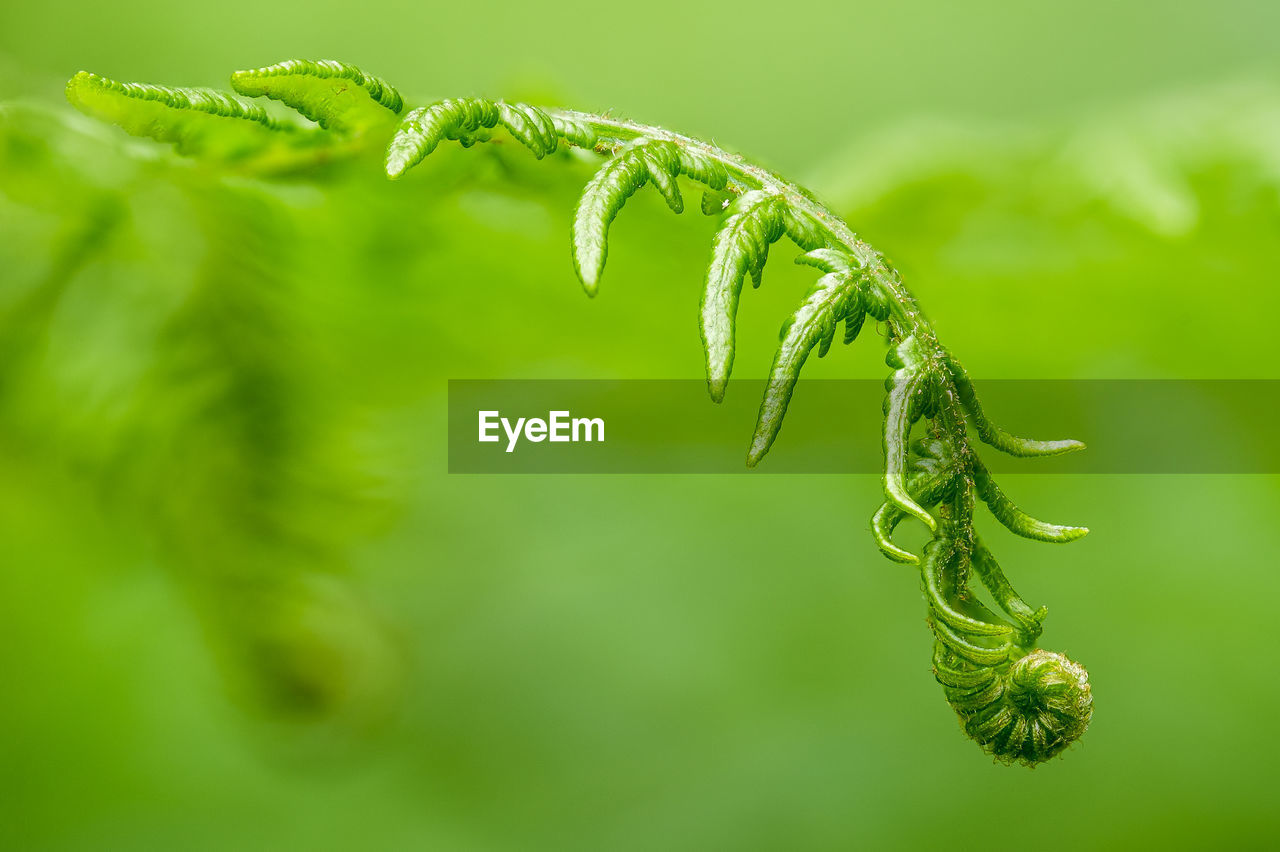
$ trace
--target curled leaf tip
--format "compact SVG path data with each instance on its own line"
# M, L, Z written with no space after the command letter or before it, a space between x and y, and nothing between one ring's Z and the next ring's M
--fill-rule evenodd
M1063 655L1047 650L1035 650L1014 661L1005 672L996 674L992 687L983 691L989 702L974 701L974 692L944 685L944 689L967 734L999 761L1008 764L1019 763L1031 768L1058 756L1086 732L1092 719L1093 701L1087 669Z

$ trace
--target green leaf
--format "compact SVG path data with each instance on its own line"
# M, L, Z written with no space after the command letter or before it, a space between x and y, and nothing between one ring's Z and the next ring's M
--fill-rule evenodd
M639 139L605 162L585 187L576 211L572 228L572 241L575 270L587 293L594 297L607 260L609 228L628 199L647 182L652 182L675 213L683 212L683 202L676 182L681 166L678 152L672 143L663 140Z
M1045 607L1034 610L1019 596L1008 580L999 564L980 538L975 535L971 564L982 582L990 592L993 598L1003 611L1018 624L1020 633L1018 641L1022 647L1032 647L1042 632L1042 623L1048 613Z
M974 481L978 494L999 521L1011 531L1021 536L1035 540L1054 543L1066 543L1083 537L1089 531L1087 527L1056 525L1038 520L1027 514L1006 497L991 477L985 466L975 458L973 468Z
M702 329L709 392L714 402L722 401L732 369L735 351L735 324L742 286L747 275L751 275L754 286L758 287L771 245L785 235L805 251L816 249L826 241L823 233L809 217L794 210L788 197L773 191L751 190L738 198L714 240L701 309Z
M925 546L921 569L926 595L935 617L960 633L969 635L999 637L1011 636L1013 628L1006 624L988 622L973 618L959 611L951 602L943 585L942 576L946 562L959 556L952 543L944 539L936 538Z
M66 89L68 100L84 113L117 125L130 134L173 144L179 154L259 172L281 171L320 161L328 155L329 141L323 131L275 121L260 106L216 90L189 88L169 88L136 83L122 83L82 71L71 78Z
M858 288L862 273L845 255L834 261L809 256L820 253L839 254L827 248L798 257L797 262L821 266L829 271L811 289L802 305L783 327L780 336L781 343L775 355L748 457L748 466L754 467L770 449L780 429L802 368L813 348L817 345L819 357L823 357L829 349L839 322L844 319L854 328L861 326L862 310Z
M663 197L671 210L678 214L683 212L684 204L678 185L677 179L681 173L681 162L676 147L670 143L657 141L644 144L638 148L646 163L650 182Z
M557 149L560 132L555 122L543 111L525 104L510 104L478 98L446 99L410 112L405 118L388 148L386 170L389 177L398 178L429 155L445 139L458 140L465 146L487 138L486 132L500 124L539 159Z
M498 108L492 101L476 98L446 99L430 106L413 110L406 115L388 148L385 167L389 177L396 178L428 156L444 139L459 139L482 128L492 128L498 122Z
M507 129L509 133L533 153L536 159L540 159L556 150L559 143L558 133L554 124L548 115L541 110L523 103L509 104L503 101L497 101L499 122Z
M766 261L770 245L784 235L785 223L781 213L784 203L780 195L761 190L753 190L742 195L731 208L731 213L715 236L701 309L702 334L706 355L707 378L711 397L718 402L723 399L734 360L736 315L743 283L748 272L757 281Z
M269 67L235 72L231 78L232 87L241 94L254 97L264 96L280 101L326 129L342 134L353 135L389 126L404 106L400 94L382 79L367 75L354 66L330 60L289 60Z
M675 146L679 162L679 167L682 174L706 186L708 190L719 193L727 189L729 182L728 172L723 163L713 157L707 152L687 144Z
M859 334L868 312L882 319L888 315L887 309L880 316L880 310L883 306L883 295L875 288L873 279L868 276L860 260L849 253L829 248L817 248L798 257L795 263L813 266L831 274L838 274L857 281L859 288L857 309L850 305L844 316L846 327L842 340L845 345L852 343ZM831 341L827 341L825 346L820 350L819 357L824 357Z
M1052 456L1085 449L1085 443L1075 440L1041 441L1015 436L989 421L982 408L968 373L955 359L948 355L945 360L961 403L969 413L976 432L981 440L996 449L1016 457L1033 457Z
M567 142L582 148L591 149L596 146L598 137L595 130L586 116L579 118L577 114L571 113L559 112L551 116L552 123L557 135Z

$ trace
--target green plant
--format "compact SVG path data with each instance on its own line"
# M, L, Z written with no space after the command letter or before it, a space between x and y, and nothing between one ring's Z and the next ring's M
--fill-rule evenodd
M403 99L387 84L343 63L293 61L233 75L232 86L241 94L276 99L317 124L311 127L271 119L262 107L221 92L118 83L83 72L71 79L67 96L76 107L136 134L171 143L203 164L258 175L297 174L386 146L386 173L397 179L448 139L466 146L490 140L500 127L539 158L569 149L591 150L608 158L586 186L574 217L572 250L576 272L588 294L594 296L606 263L609 227L632 194L651 183L675 213L684 210L680 177L703 186L702 211L725 216L714 241L700 312L708 385L713 400L723 399L734 361L736 315L745 278L758 287L771 245L786 236L803 251L797 260L824 273L781 332L747 462L757 465L776 439L804 363L815 348L824 357L843 321L845 344L856 338L868 316L882 324L889 343L883 432L885 501L872 520L874 539L889 559L919 566L934 634L934 672L969 736L999 760L1034 765L1062 752L1087 729L1093 706L1086 671L1062 655L1035 649L1046 610L1034 610L1019 597L974 529L975 504L980 498L1001 523L1017 534L1043 542L1072 542L1088 530L1036 521L1003 495L976 452L970 433L999 451L1022 457L1055 455L1084 448L1076 441L1034 441L1009 434L986 419L968 374L943 345L891 264L807 191L718 147L662 129L593 114L471 98L446 100L411 111L397 122ZM894 531L908 516L920 520L933 535L919 556L894 543ZM980 602L973 590L973 573L1007 618L1002 618Z

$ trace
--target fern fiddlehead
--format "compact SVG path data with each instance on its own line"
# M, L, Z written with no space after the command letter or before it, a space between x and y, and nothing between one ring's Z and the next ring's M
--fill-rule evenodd
M745 280L758 287L772 246L785 237L801 250L798 260L823 274L782 330L746 462L757 465L777 438L804 363L815 348L824 357L843 321L845 344L854 341L869 316L884 326L889 343L883 432L885 500L871 521L874 540L888 559L918 566L934 638L934 673L968 735L998 760L1034 765L1061 753L1086 730L1093 712L1086 670L1058 653L1035 649L1046 610L1033 609L1022 600L974 529L974 510L980 499L1011 532L1038 541L1065 543L1086 534L1086 528L1049 524L1030 517L1004 495L980 459L969 432L996 450L1021 457L1054 455L1084 448L1077 441L1036 441L1009 434L986 418L969 376L943 345L894 267L809 192L733 153L665 129L594 114L477 98L449 99L409 111L386 146L385 173L398 179L448 139L468 147L494 138L500 128L540 159L566 146L596 151L607 159L587 184L572 221L572 258L580 282L594 296L606 264L609 229L631 195L650 183L675 213L683 212L680 178L703 186L702 211L724 215L713 242L699 310L711 399L723 400L734 364L736 319ZM294 61L234 75L233 84L242 95L274 97L318 124L320 128L281 130L240 100L232 107L210 94L119 84L81 73L67 89L74 104L138 134L177 143L181 153L253 162L254 150L247 142L230 157L208 141L221 135L209 122L258 123L251 131L261 147L280 144L275 134L307 134L302 151L315 144L327 152L390 127L401 101L385 83L339 63ZM895 530L909 517L924 523L932 537L919 555L894 543ZM984 606L974 594L974 575L1006 617ZM262 172L292 160L276 156Z

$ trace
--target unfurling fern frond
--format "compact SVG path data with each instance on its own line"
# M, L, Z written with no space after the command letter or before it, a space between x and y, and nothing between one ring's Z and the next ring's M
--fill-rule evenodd
M1023 603L974 529L974 509L979 498L1013 532L1042 541L1067 542L1086 534L1087 529L1038 522L1009 502L979 458L968 431L996 449L1018 456L1053 455L1083 448L1077 441L1035 441L1014 436L988 421L966 372L943 346L893 266L807 191L714 145L662 129L593 114L475 98L443 100L407 113L387 148L386 174L398 179L448 139L469 147L504 131L540 159L568 145L607 157L584 191L572 222L574 266L587 294L595 294L606 263L609 230L628 198L649 183L675 213L684 210L681 179L702 185L702 212L724 217L713 241L700 309L709 394L718 402L726 392L735 354L735 326L742 288L748 275L758 287L771 247L785 236L802 251L798 262L816 267L823 275L782 329L747 460L756 465L774 444L808 354L826 355L842 322L845 344L855 339L868 316L882 324L890 345L884 405L885 502L871 520L875 541L888 558L919 566L935 638L934 671L967 733L1000 760L1034 765L1061 752L1083 733L1091 718L1092 700L1085 670L1061 655L1035 649L1045 612ZM228 141L256 121L261 135L285 132L240 100L85 79L117 96L108 110L81 92L77 76L69 90L74 103L137 134L180 143L182 152L218 159L222 120ZM234 76L238 92L277 98L321 125L319 134L359 136L400 110L399 98L381 81L338 62L290 62ZM920 520L932 534L920 557L894 542L894 533L909 516ZM1007 618L1001 618L977 601L970 585L974 573Z

